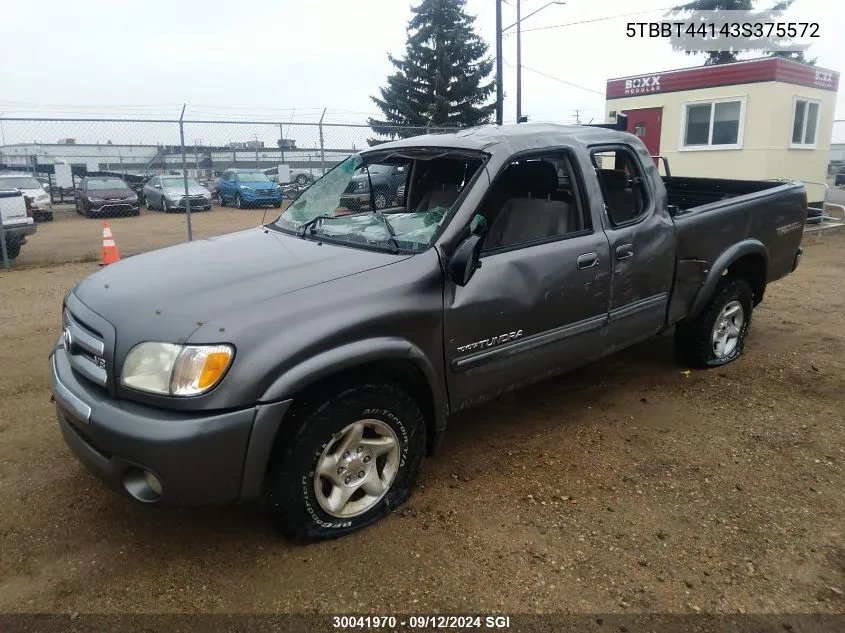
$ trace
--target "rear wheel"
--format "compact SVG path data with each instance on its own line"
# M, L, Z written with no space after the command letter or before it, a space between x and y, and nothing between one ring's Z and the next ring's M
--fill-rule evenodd
M386 193L382 191L379 191L374 193L374 201L376 209L381 210L387 208L388 204L388 201Z
M679 324L676 329L676 348L680 361L691 366L704 368L720 366L736 360L742 353L750 326L753 306L753 292L745 280L725 278L717 286L712 297L700 314L690 322Z
M314 541L343 536L373 523L391 512L408 499L415 484L425 449L425 425L420 409L414 400L397 386L374 381L349 386L304 399L302 407L293 411L289 434L278 439L268 477L268 505L276 527L288 537L302 541Z
M13 259L17 258L20 252L21 248L21 241L18 239L6 240L6 247L7 255L9 259Z

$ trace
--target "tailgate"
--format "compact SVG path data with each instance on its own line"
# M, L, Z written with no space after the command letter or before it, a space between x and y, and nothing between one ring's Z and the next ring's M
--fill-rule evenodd
M17 225L31 223L31 219L27 215L26 203L23 195L16 189L11 191L0 191L0 221L4 226Z

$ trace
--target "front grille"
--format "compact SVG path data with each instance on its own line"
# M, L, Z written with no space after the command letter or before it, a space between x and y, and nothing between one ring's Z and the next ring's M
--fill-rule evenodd
M109 204L104 204L99 207L95 208L96 211L105 211L121 213L120 212L132 211L134 207L130 204L126 203L107 203Z
M71 366L78 374L100 386L106 387L108 377L105 358L105 343L102 334L83 322L79 317L73 314L66 308L63 315L63 324L64 328L63 343L70 357Z

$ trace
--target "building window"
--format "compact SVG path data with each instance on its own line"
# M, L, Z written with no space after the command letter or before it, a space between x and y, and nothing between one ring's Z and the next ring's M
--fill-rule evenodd
M745 99L725 99L727 100L685 103L682 133L682 149L729 149L740 148L742 144L743 123L745 106Z
M791 144L792 147L801 147L814 148L816 143L817 129L818 125L820 102L796 98L794 102Z

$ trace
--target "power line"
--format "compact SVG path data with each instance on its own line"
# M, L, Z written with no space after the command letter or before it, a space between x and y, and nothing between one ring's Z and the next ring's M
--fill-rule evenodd
M667 7L625 14L610 16L554 25L524 29L522 29L522 33L552 29L575 25L619 19L620 18L646 14L671 10L674 7Z
M573 87L600 95L605 97L605 92L596 90L570 82L537 70L522 64L522 68L531 72ZM513 68L513 65L503 59L503 60L508 67Z

